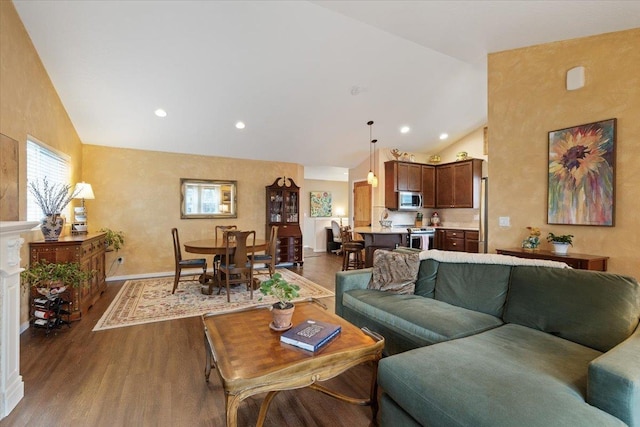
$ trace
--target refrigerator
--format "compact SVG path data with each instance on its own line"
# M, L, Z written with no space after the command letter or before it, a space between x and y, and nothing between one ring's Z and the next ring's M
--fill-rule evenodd
M479 223L479 244L478 249L479 253L488 253L488 236L487 238L488 230L488 177L483 177L481 181L480 194Z

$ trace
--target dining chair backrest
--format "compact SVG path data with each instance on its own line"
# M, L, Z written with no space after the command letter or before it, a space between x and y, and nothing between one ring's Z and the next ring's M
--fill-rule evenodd
M182 260L180 244L179 240L179 236L177 228L172 228L171 233L172 231L173 243L174 255L176 263L176 264L180 261Z
M219 225L215 227L215 238L217 242L219 237L219 236L224 239L226 239L226 233L231 230L237 230L237 226L235 225Z
M225 255L226 253L225 264L229 265L232 258L235 268L253 267L253 260L255 249L256 231L248 231L230 230L226 231L227 237Z
M275 260L276 253L277 249L278 237L278 226L273 226L271 227L269 240L268 243L267 254L271 256Z

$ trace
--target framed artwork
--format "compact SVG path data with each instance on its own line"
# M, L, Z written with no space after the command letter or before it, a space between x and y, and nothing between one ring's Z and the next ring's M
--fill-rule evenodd
M311 191L310 194L311 217L329 217L332 215L331 198L331 193L326 191Z
M18 142L1 133L0 136L0 220L5 221L17 221L19 218L19 200L18 181L19 177L18 148Z
M548 191L548 224L556 224L614 226L615 164L616 118L597 122L549 132Z

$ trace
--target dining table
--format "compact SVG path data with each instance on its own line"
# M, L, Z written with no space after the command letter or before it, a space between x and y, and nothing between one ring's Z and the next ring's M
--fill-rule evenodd
M226 255L227 241L224 237L219 237L218 239L214 238L188 241L183 244L185 252L206 255L219 255ZM254 252L258 252L265 251L268 246L268 240L256 238L253 247ZM208 280L209 281L208 292L202 292L211 295L212 291L214 285L219 285L217 283L218 277L207 275L206 280L201 281L204 283ZM253 243L253 239L248 239L248 251L251 252L251 243ZM230 241L230 250L234 247L235 243Z

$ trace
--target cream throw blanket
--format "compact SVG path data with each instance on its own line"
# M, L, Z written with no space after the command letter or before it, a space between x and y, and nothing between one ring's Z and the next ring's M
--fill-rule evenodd
M572 268L565 263L538 259L528 259L511 256L495 254L471 253L433 250L419 252L419 260L433 259L438 262L461 263L494 264L517 266L540 266L556 268Z
M570 268L566 263L536 259L527 259L510 256L494 254L485 254L432 250L410 253L404 253L385 250L375 250L372 277L367 288L401 294L414 294L415 285L418 275L421 260L432 259L439 262L477 264L494 264L516 266L540 266L556 268Z

